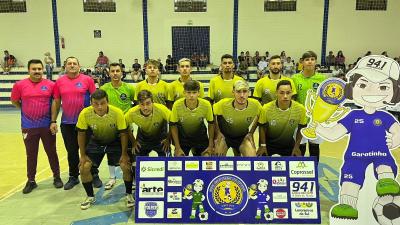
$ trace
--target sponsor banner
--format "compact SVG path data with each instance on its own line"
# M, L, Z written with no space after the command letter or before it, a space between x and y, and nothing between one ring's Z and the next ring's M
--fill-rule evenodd
M312 178L316 177L315 174L315 165L314 161L289 161L289 165L290 175L288 175L292 178Z
M291 198L316 198L316 190L315 181L290 181L290 194Z
M162 201L139 201L138 204L138 218L149 219L159 219L164 218L164 202Z
M141 161L139 164L140 172L139 176L143 178L161 178L165 177L165 162L163 161Z
M164 191L165 187L164 185L164 181L140 181L139 184L139 198L163 198L164 196Z
M281 157L277 158L265 157L159 157L138 157L136 172L136 187L135 223L168 224L188 224L192 223L199 224L274 224L278 223L297 224L321 224L321 219L319 203L319 193L318 176L313 157Z
M291 214L293 219L315 219L319 217L319 214L317 210L317 202L313 201L292 201L291 204Z

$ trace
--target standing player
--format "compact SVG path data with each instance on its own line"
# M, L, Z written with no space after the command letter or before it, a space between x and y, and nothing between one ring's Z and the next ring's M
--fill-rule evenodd
M281 80L277 85L276 91L277 95L277 100L268 103L264 105L261 111L259 121L259 138L260 146L257 152L257 156L266 155L271 156L275 154L283 156L300 156L301 154L299 147L302 137L301 128L305 127L307 123L305 107L299 103L292 100L292 89L291 82L287 80ZM295 141L293 138L296 128L297 129Z
M82 183L86 192L87 196L80 206L83 210L88 209L95 201L92 183L93 179L91 172L92 167L98 168L105 154L114 166L120 163L123 171L124 182L126 189L126 195L127 207L132 207L134 203L132 192L132 182L130 158L127 151L128 141L127 129L123 113L119 108L109 105L106 92L102 90L96 90L91 96L91 106L83 109L79 116L76 127L78 131L78 140L81 157L79 167L81 174Z
M185 82L184 86L185 98L176 101L173 106L170 121L170 127L175 147L175 156L183 156L188 155L191 149L194 156L199 156L203 154L211 154L213 150L214 129L212 108L210 103L206 100L199 98L199 94L200 86L198 82L193 80ZM206 119L208 123L208 130L209 138L207 135L207 129L204 123L204 119Z
M14 84L11 94L11 101L13 105L21 110L21 126L24 143L26 148L27 160L27 174L28 180L23 190L24 194L30 193L33 189L37 187L35 180L39 144L39 140L41 139L52 170L54 179L53 184L57 189L63 187L63 182L61 181L60 174L59 161L56 149L56 136L52 134L49 128L51 121L51 100L54 94L53 90L54 84L51 80L43 79L43 64L40 60L32 59L28 63L29 78L24 79Z
M60 125L65 147L68 154L69 176L70 176L68 182L64 185L64 189L67 190L72 189L75 185L79 184L79 166L78 168L79 160L79 148L77 140L77 132L75 128L79 114L84 107L89 106L90 102L90 94L94 92L96 89L93 79L90 77L80 73L80 67L78 59L74 57L67 57L65 65L66 74L61 77L56 81L54 89L54 99L51 110L51 118L52 122L50 128L54 135L57 131L57 124L56 122L62 101L62 106L63 112ZM95 187L101 187L102 185L101 180L97 177L95 177Z
M261 109L261 105L257 100L249 98L249 86L247 82L243 80L239 80L234 83L233 92L234 98L225 98L213 105L214 113L215 117L216 139L220 141L222 136L224 138L228 148L232 147L235 156L240 156L239 147L247 134L252 136L252 132L249 133L249 127L253 122L255 118L259 115ZM257 152L250 152L246 149L242 154L244 156L255 156ZM226 155L226 152L214 152L219 156Z
M304 106L307 95L307 91L312 88L316 92L320 83L322 83L326 78L324 75L316 72L316 65L317 55L312 51L307 51L302 55L301 60L302 66L303 64L303 69L300 73L293 75L292 79L295 84L297 89L297 93L296 100ZM317 162L319 161L320 149L319 145L321 141L319 139L311 141L304 138L303 137L302 144L299 146L303 156L304 156L306 149L306 143L309 142L309 152L310 156L316 156Z
M104 90L107 94L109 100L109 104L116 107L120 109L125 113L131 108L134 98L135 94L135 90L133 86L126 83L122 81L123 71L121 65L117 63L112 63L109 67L109 73L111 80L111 82L104 84L100 89ZM106 184L104 189L108 190L112 188L116 182L115 170L115 166L111 165L110 159L108 159L110 176L110 180Z
M183 58L179 60L178 65L178 70L180 74L180 79L176 80L169 84L169 91L168 98L169 108L171 109L174 102L179 99L184 97L184 90L183 85L188 81L193 79L190 75L190 74L192 70L191 63L190 59L186 58ZM199 81L200 87L200 93L199 97L204 99L204 88L203 84Z
M147 79L142 81L137 84L136 89L137 93L138 93L143 90L148 90L152 93L154 102L166 105L168 93L168 84L164 81L159 78L160 73L159 68L159 63L157 60L149 59L146 63L146 68L145 66L146 73L148 77ZM135 100L138 100L136 94L135 96Z
M292 94L296 96L296 89L292 79L289 78L282 75L282 68L283 68L281 59L279 55L273 55L270 59L268 66L269 70L269 74L265 76L261 79L257 81L253 95L256 98L260 100L263 105L267 103L276 99L276 87L278 82L282 80L287 80L291 82L292 90Z
M221 57L221 66L220 66L222 74L215 77L210 80L210 84L208 94L208 98L214 103L218 102L219 101L224 98L230 98L234 97L232 92L233 88L233 84L238 80L244 80L241 77L234 74L234 65L233 58L230 54L226 54Z

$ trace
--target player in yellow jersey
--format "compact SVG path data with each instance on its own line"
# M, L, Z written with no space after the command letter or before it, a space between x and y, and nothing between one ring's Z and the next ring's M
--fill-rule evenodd
M304 106L292 99L292 95L293 95L291 82L287 80L282 80L278 82L276 90L277 96L277 100L268 103L264 105L261 111L259 121L259 140L260 146L257 152L258 156L265 155L271 156L275 154L283 156L300 156L302 155L299 147L302 136L300 130L307 125L307 120ZM293 138L295 131L296 133L295 139Z
M128 111L131 107L134 100L135 92L134 87L130 84L126 83L122 81L123 72L120 63L111 63L109 67L109 75L111 79L111 82L109 82L100 87L100 89L104 90L107 94L110 105L120 108L124 113ZM116 182L115 167L109 163L109 169L110 177L109 181L105 184L105 190L109 190L112 189Z
M132 180L130 158L128 151L128 139L127 128L122 110L108 104L108 98L106 92L102 90L96 90L91 96L91 106L83 109L79 115L76 127L78 131L78 143L80 151L80 159L79 168L83 185L87 195L86 199L81 204L81 209L88 209L95 201L92 184L93 178L91 172L92 167L98 168L103 158L106 154L110 161L116 166L120 164L123 174L126 192L127 207L132 207L134 203L132 192Z
M253 95L253 97L257 98L263 104L265 104L276 99L276 87L277 83L281 80L288 80L291 82L292 90L292 94L296 96L296 89L292 79L289 78L282 75L282 68L283 68L280 56L278 55L273 55L270 59L268 66L269 70L269 74L266 74L264 77L257 81Z
M234 96L232 91L233 89L233 84L238 80L243 80L243 78L234 74L234 63L233 58L230 54L226 54L221 57L221 63L220 67L222 75L218 75L211 79L208 92L208 97L214 104L224 98L233 98Z
M193 80L185 82L184 87L185 97L176 101L173 106L170 121L170 127L175 147L174 156L188 156L191 149L194 156L207 155L211 155L213 152L214 142L213 144L214 134L214 122L211 104L206 100L199 98L199 92L200 86L198 82ZM207 129L204 123L204 118L208 123L208 137L207 134Z
M169 86L168 103L167 101L168 108L172 109L173 102L181 98L184 98L184 90L183 86L186 81L191 80L193 79L190 75L191 71L192 71L191 60L187 58L183 58L179 60L178 65L178 70L180 74L180 79L176 80L169 84ZM204 88L203 84L199 81L200 87L199 96L200 98L204 98Z
M154 102L166 105L168 93L168 84L164 81L160 79L159 63L158 61L153 59L149 59L146 63L146 67L145 70L148 77L147 79L142 81L137 84L136 89L137 93L143 90L148 90L152 93ZM135 99L137 102L137 95L135 95Z
M216 136L216 140L221 140L222 136L225 140L227 146L232 148L236 156L240 156L240 153L244 156L255 156L257 152L253 152L248 149L245 149L241 152L239 152L239 148L247 134L253 136L254 129L249 134L249 128L252 124L256 126L258 117L261 109L261 104L255 99L248 98L249 94L249 86L247 82L243 80L239 80L235 82L233 90L234 98L226 98L221 100L213 105L215 118ZM226 152L218 152L215 148L215 153L217 156L226 155Z

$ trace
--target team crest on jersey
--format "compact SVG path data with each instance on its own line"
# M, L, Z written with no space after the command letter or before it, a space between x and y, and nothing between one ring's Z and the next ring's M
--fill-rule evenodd
M373 124L376 126L381 126L382 124L382 120L378 119L374 119Z
M317 90L319 85L319 83L313 83L313 85L312 86L314 90Z
M229 117L227 118L226 119L227 123L232 124L233 124L233 118Z
M125 93L121 93L120 98L122 100L126 100L127 99L127 95Z
M270 125L272 126L276 126L276 122L277 124L276 120L271 120Z
M217 213L224 216L231 216L235 215L239 213L246 207L248 200L248 190L246 185L241 178L234 175L228 174L223 174L213 179L210 183L207 189L207 200L211 208Z
M247 117L246 120L248 123L251 123L253 119L253 117Z
M76 87L81 88L83 86L81 82L77 82L75 85Z
M116 126L116 124L110 124L111 129L112 128L115 128Z
M47 91L48 89L48 87L46 86L41 86L41 90L43 91Z
M294 119L290 119L289 121L289 125L292 126L296 125L295 124L295 120Z
M265 94L267 94L271 93L270 89L266 88L264 91Z
M220 96L222 95L222 92L219 88L217 91L217 95Z
M160 123L158 122L154 122L153 125L153 127L159 127Z

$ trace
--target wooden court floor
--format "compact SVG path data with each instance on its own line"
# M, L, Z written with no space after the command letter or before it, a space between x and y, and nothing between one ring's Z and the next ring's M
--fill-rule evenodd
M0 220L0 224L135 224L131 212L125 207L124 196L124 187L120 173L116 188L105 192L103 188L95 189L97 202L95 206L85 211L80 210L79 205L86 195L81 184L69 191L54 188L52 184L52 174L44 150L40 146L36 179L39 187L27 195L23 195L21 191L26 181L26 155L20 131L20 116L18 111L0 111ZM321 207L322 224L328 224L328 213L331 206L336 203L338 190L338 171L342 162L342 154L347 140L343 139L336 143L330 143L324 142L321 146L321 160L319 172ZM66 151L63 145L61 134L57 134L57 140L58 154L60 161L62 180L66 181L68 176L67 169ZM108 178L108 170L104 162L99 171L104 184ZM400 148L393 152L399 166L400 158Z

